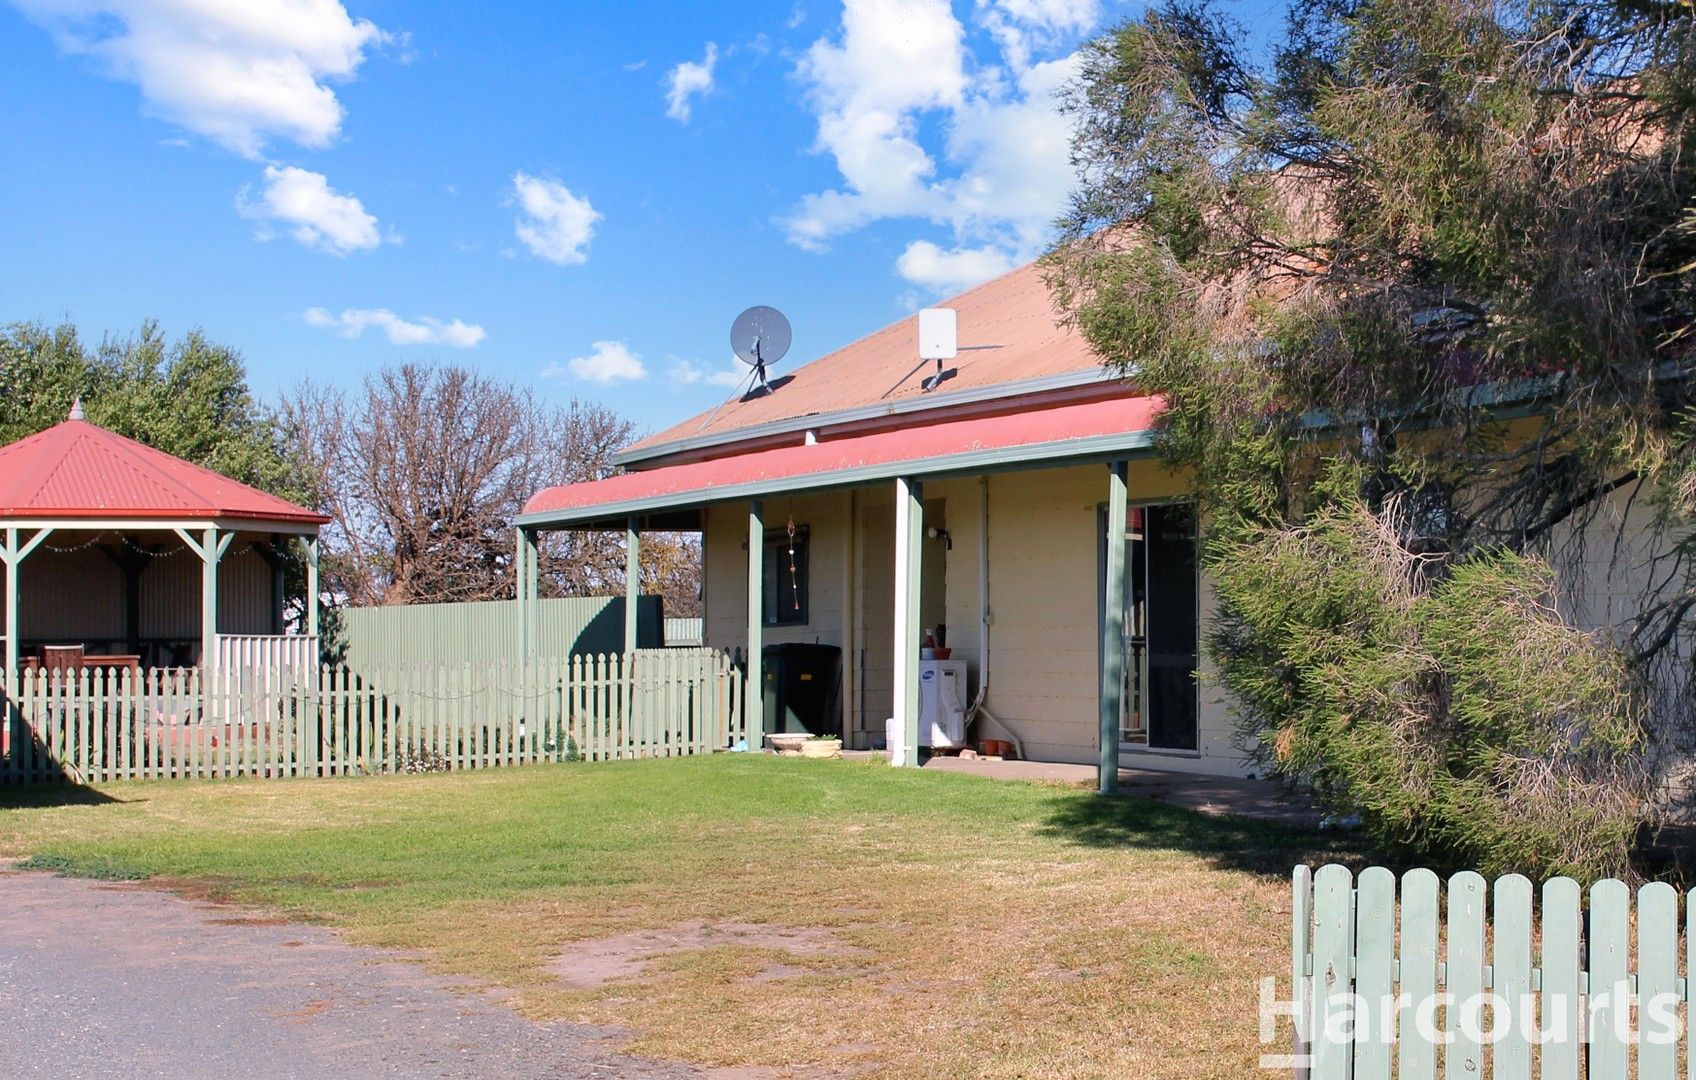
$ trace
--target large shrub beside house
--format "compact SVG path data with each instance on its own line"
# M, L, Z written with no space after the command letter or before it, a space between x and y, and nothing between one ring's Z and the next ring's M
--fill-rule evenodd
M1696 629L1696 419L1690 389L1696 339L1696 12L1686 3L1634 0L1496 5L1468 0L1299 0L1281 38L1263 49L1208 3L1167 3L1092 43L1070 98L1082 181L1049 273L1060 302L1107 360L1169 403L1160 437L1167 458L1193 474L1214 534L1205 554L1222 602L1211 651L1241 706L1241 732L1275 771L1304 780L1388 841L1497 870L1597 873L1623 868L1656 771L1690 743L1696 687L1690 660ZM1620 500L1651 520L1657 554L1620 619L1587 633L1560 595L1638 555L1609 539Z

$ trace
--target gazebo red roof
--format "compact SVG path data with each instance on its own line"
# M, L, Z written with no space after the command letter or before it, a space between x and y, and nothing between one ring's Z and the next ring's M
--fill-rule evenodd
M323 515L79 419L72 419L0 448L0 518L142 520L229 519L273 523L323 525L330 519Z

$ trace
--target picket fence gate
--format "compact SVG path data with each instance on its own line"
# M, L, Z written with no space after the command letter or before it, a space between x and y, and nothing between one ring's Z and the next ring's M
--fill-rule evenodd
M205 677L198 668L143 672L119 669L24 673L0 681L0 700L5 716L0 782L59 781L99 783L137 779L328 776L491 767L565 760L601 761L708 753L733 746L745 736L742 672L732 655L699 648L477 663L423 664L357 673L344 667L221 666Z
M1440 1062L1445 1078L1494 1076L1500 1080L1604 1080L1696 1078L1696 1054L1680 1069L1680 1044L1691 1043L1690 972L1696 969L1696 904L1686 910L1682 936L1679 893L1665 881L1645 884L1635 892L1619 879L1597 880L1587 893L1570 877L1548 880L1538 893L1525 876L1507 875L1490 884L1476 872L1459 872L1443 883L1431 870L1415 869L1400 878L1381 866L1364 869L1356 880L1346 866L1328 865L1314 873L1303 865L1294 871L1292 897L1292 968L1296 1076L1309 1080L1435 1080Z

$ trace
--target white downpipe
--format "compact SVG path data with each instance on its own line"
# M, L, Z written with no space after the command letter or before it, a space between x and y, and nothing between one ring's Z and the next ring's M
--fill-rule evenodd
M989 514L988 476L979 478L979 553L980 623L979 692L972 708L973 713L980 707L987 693L990 677L989 657L990 653L990 632L993 620L990 608L989 577L989 543L988 538Z
M993 621L993 613L990 606L989 567L989 510L988 475L979 478L979 547L980 625L979 685L977 694L967 711L965 725L967 729L981 717L993 725L1013 743L1018 757L1025 758L1021 739L1016 732L1005 722L996 717L984 706L990 683L990 638Z

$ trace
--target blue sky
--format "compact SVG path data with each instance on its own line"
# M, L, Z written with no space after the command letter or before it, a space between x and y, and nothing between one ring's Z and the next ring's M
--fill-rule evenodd
M807 360L1039 252L1070 185L1052 92L1071 72L1077 43L1138 7L1107 0L806 0L748 4L343 2L312 0L231 3L220 15L204 0L0 0L0 212L9 251L0 264L0 321L72 319L92 339L157 317L172 335L196 326L245 352L256 391L268 396L304 378L349 385L387 361L464 361L556 399L595 398L654 430L727 396L729 320L746 305L773 304L791 316L796 343L787 364Z

